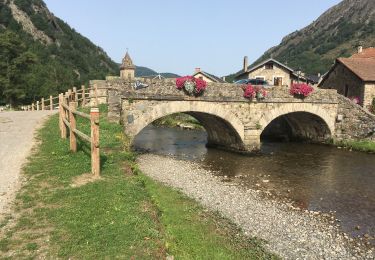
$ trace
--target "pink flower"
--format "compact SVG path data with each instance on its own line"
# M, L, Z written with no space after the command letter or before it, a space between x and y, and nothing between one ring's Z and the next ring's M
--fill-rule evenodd
M195 91L198 95L199 94L205 90L207 85L207 84L204 80L197 78L195 79L196 87Z
M181 90L185 88L185 83L188 81L193 82L195 86L194 89L194 94L197 95L201 94L206 89L207 85L206 81L202 80L203 79L196 78L192 76L185 76L176 79L176 88L179 90Z
M176 85L177 89L181 90L184 86L185 82L188 80L193 80L193 77L191 76L183 76L185 77L180 77L176 79Z
M305 97L309 96L313 91L313 87L305 83L295 83L291 86L290 90L290 94L293 95L301 95Z
M359 97L351 97L350 100L356 104L360 104L361 101Z
M250 84L249 84L245 86L244 89L244 97L247 98L251 99L255 97L256 93L254 87Z

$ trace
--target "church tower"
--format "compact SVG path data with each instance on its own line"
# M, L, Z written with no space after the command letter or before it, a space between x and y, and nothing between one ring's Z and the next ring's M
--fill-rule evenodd
M120 78L123 79L134 79L135 75L135 67L131 58L128 52L129 51L127 51L125 56L122 61L122 64L120 68Z

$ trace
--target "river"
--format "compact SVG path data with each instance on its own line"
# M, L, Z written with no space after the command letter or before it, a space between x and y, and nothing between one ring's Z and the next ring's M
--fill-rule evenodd
M225 176L226 180L243 186L262 191L278 198L291 200L297 206L303 209L328 213L334 213L344 231L354 237L368 235L375 237L375 155L345 150L329 146L300 143L263 143L260 155L242 155L214 149L206 148L207 135L204 131L196 130L183 130L175 128L161 128L150 125L139 134L134 143L137 150L155 154L172 156L180 159L197 161L202 167L215 171L219 175Z

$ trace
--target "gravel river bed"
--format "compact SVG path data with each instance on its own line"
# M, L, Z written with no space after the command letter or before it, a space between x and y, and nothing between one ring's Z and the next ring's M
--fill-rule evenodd
M228 181L226 176L221 176L210 170L203 168L198 162L181 160L167 156L148 154L138 156L138 162L141 170L147 175L154 179L171 187L178 189L211 210L220 212L225 217L237 224L247 235L266 240L266 248L285 259L375 259L375 252L373 247L367 246L361 241L350 237L341 230L333 215L306 210L294 206L291 202L268 198L260 191Z

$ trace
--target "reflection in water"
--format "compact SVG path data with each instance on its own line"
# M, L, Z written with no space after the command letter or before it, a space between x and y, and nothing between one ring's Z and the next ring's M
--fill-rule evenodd
M295 201L300 207L311 210L325 212L336 211L336 217L340 220L344 230L353 235L369 234L375 237L375 155L347 151L328 146L296 143L263 143L261 155L247 156L211 149L205 147L207 137L204 131L186 131L178 129L160 128L149 126L138 135L135 141L136 148L152 153L166 155L172 155L181 159L198 161L202 166L218 172L220 174L229 176L235 182L239 182L251 188L267 190L282 197L287 197ZM360 226L361 230L356 230L355 226ZM236 176L242 178L232 178Z

